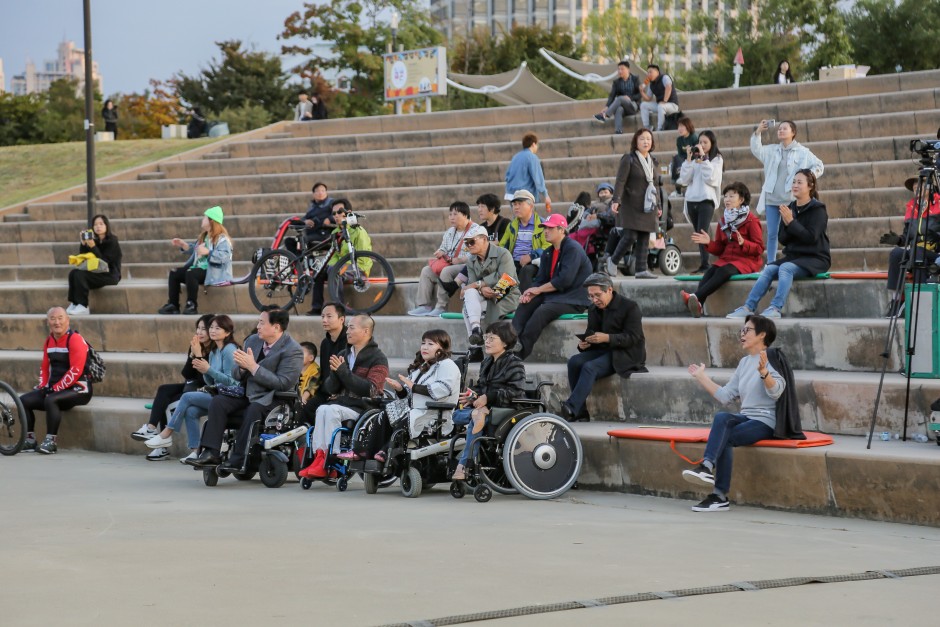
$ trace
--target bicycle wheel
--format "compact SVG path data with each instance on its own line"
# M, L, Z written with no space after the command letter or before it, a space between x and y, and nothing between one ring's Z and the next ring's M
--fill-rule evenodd
M310 280L304 271L303 260L283 249L276 249L262 256L253 267L249 279L249 294L253 304L260 311L270 305L275 305L284 311L303 301L310 287Z
M328 276L329 292L333 301L343 303L348 313L373 313L385 306L391 297L394 290L394 278L391 266L382 255L369 251L356 252L356 263L352 263L352 255L346 255L330 268Z
M25 410L15 390L5 382L0 381L0 454L9 456L14 455L20 451L25 441L27 430Z

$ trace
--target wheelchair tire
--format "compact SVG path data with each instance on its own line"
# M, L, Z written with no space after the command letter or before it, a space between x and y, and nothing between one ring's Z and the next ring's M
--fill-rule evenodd
M376 474L370 473L363 473L363 479L364 487L366 494L374 494L378 491L379 478Z
M416 498L421 495L423 481L420 472L416 467L409 467L407 470L403 471L400 479L402 495L408 498Z
M203 478L204 484L208 487L213 487L217 486L219 480L219 476L216 472L214 468L207 468L203 470Z
M555 498L563 494L576 483L583 461L583 451L580 439L568 423L559 417L549 413L538 413L525 418L514 426L507 437L503 449L503 465L508 480L518 492L529 498L541 500Z
M476 501L480 503L485 503L492 499L492 490L488 486L484 485L478 485L474 490L473 495Z
M261 481L267 488L279 488L285 483L288 473L288 469L287 464L271 455L266 455L262 457L259 469L259 473Z
M463 484L459 481L453 481L450 486L450 493L453 498L458 499L463 498L466 494L466 489Z
M492 490L502 495L508 495L515 494L517 491L513 486L506 475L503 465L495 450L491 448L496 446L496 441L480 442L480 449L476 457L480 466L478 474L482 478L482 482Z

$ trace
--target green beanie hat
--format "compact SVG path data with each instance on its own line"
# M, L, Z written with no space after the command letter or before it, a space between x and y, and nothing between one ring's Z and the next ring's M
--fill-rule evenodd
M219 206L215 206L208 209L204 212L204 215L216 222L223 225L224 216L222 208Z

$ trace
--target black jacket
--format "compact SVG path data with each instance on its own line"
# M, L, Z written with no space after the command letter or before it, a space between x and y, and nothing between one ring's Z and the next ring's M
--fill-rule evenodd
M805 440L806 438L802 431L798 400L793 372L783 352L779 349L771 347L767 351L768 362L783 378L786 383L784 392L778 399L776 405L776 421L774 433L774 437L778 439L784 439Z
M587 289L582 285L592 271L591 264L583 247L575 241L566 236L560 244L558 259L556 263L554 276L551 276L552 259L554 255L555 247L550 245L542 254L538 273L533 282L533 286L540 286L550 282L558 291L543 294L545 303L553 302L586 307L590 304L587 295Z
M781 221L779 232L779 243L784 246L782 259L774 261L771 265L779 265L785 262L791 262L806 270L812 275L826 272L831 266L830 244L827 232L828 218L825 204L813 198L809 203L799 208L794 200L788 207L794 212L794 218L788 226Z
M388 360L372 338L356 357L353 368L349 368L349 358L352 347L348 347L339 354L344 358L344 363L335 371L331 371L324 384L325 392L331 396L336 396L333 402L352 409L361 410L377 407L382 396L385 380L389 373Z
M117 237L110 234L102 241L99 240L96 234L95 239L96 247L89 247L84 243L80 245L80 254L91 253L97 257L107 262L109 267L109 274L120 281L121 275L122 251Z
M612 83L612 87L607 100L607 106L611 105L615 99L621 96L627 96L633 101L638 103L641 99L638 80L632 73L627 79L623 79L618 76Z
M328 239L335 225L325 225L324 221L333 217L331 216L333 200L331 197L327 197L323 202L319 203L311 200L307 212L303 217L303 221L310 220L314 221L314 227L305 229L305 233L309 239Z
M615 292L611 301L604 310L592 305L588 311L587 336L600 331L610 335L610 343L592 345L589 350L603 349L612 351L613 366L618 375L628 378L632 374L638 372L649 372L645 366L646 353L645 348L645 338L642 326L642 316L638 303Z
M181 374L186 382L195 384L198 387L205 385L203 374L194 368L193 363L192 364L194 358L191 348L188 353L186 362L181 370Z
M477 394L487 396L488 407L512 407L512 399L524 396L525 371L523 363L516 354L507 351L495 361L490 355L486 357L482 363L478 380L471 388Z

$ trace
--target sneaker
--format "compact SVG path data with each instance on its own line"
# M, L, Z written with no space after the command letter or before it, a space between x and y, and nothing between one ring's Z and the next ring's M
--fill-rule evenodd
M172 436L164 438L157 434L152 437L144 442L147 447L154 449L171 446L172 442Z
M616 129L615 134L620 135L624 134L622 130L617 130Z
M699 512L728 511L730 507L729 499L720 497L715 494L711 494L698 504L692 507L692 511Z
M484 345L483 335L480 326L474 326L469 337L468 341L470 346L475 347L480 347Z
M35 438L27 437L24 442L23 446L21 447L20 452L36 452L38 444Z
M88 307L81 305L75 305L70 315L86 315L90 314L90 310Z
M171 303L167 303L159 309L157 313L163 315L173 315L181 313L178 305Z
M428 317L440 317L444 312L445 314L446 309L442 308L437 307L433 308L430 312L425 315Z
M148 440L155 436L159 433L156 428L149 424L145 424L136 431L132 433L130 437L135 440L143 442Z
M180 458L179 461L182 464L187 464L188 461L196 459L198 456L197 452L194 450L190 452L190 454L183 458Z
M659 278L655 274L647 270L638 272L634 275L634 278L639 279L654 279Z
M183 311L183 315L198 315L198 311L196 303L192 301L187 301L186 305Z
M690 312L694 318L700 318L703 313L703 309L701 304L696 294L692 293L693 294L689 294L687 301L687 306Z
M428 306L420 306L407 312L408 315L417 317L426 316L432 311L432 308Z
M750 315L753 315L754 312L749 309L745 306L741 306L736 309L730 313L726 315L726 318L731 319L743 319Z
M680 195L676 189L669 194L669 198L671 199L678 198Z
M147 461L161 461L169 459L169 454L166 448L157 448L150 452L146 457Z
M46 454L53 454L57 453L57 444L52 435L47 435L39 446L37 450L41 453Z
M602 114L598 113L593 116L594 120L603 124L606 120L606 117Z
M619 273L617 266L610 258L608 258L605 265L605 269L607 274L612 277L617 277Z
M70 303L68 307L66 309L66 313L70 315L74 313L74 310L76 305L74 303Z
M782 314L780 310L773 306L769 306L759 314L767 318L771 318L776 319L782 318Z
M699 464L694 470L684 470L681 477L688 482L699 486L708 487L713 487L715 483L714 473L703 464Z

